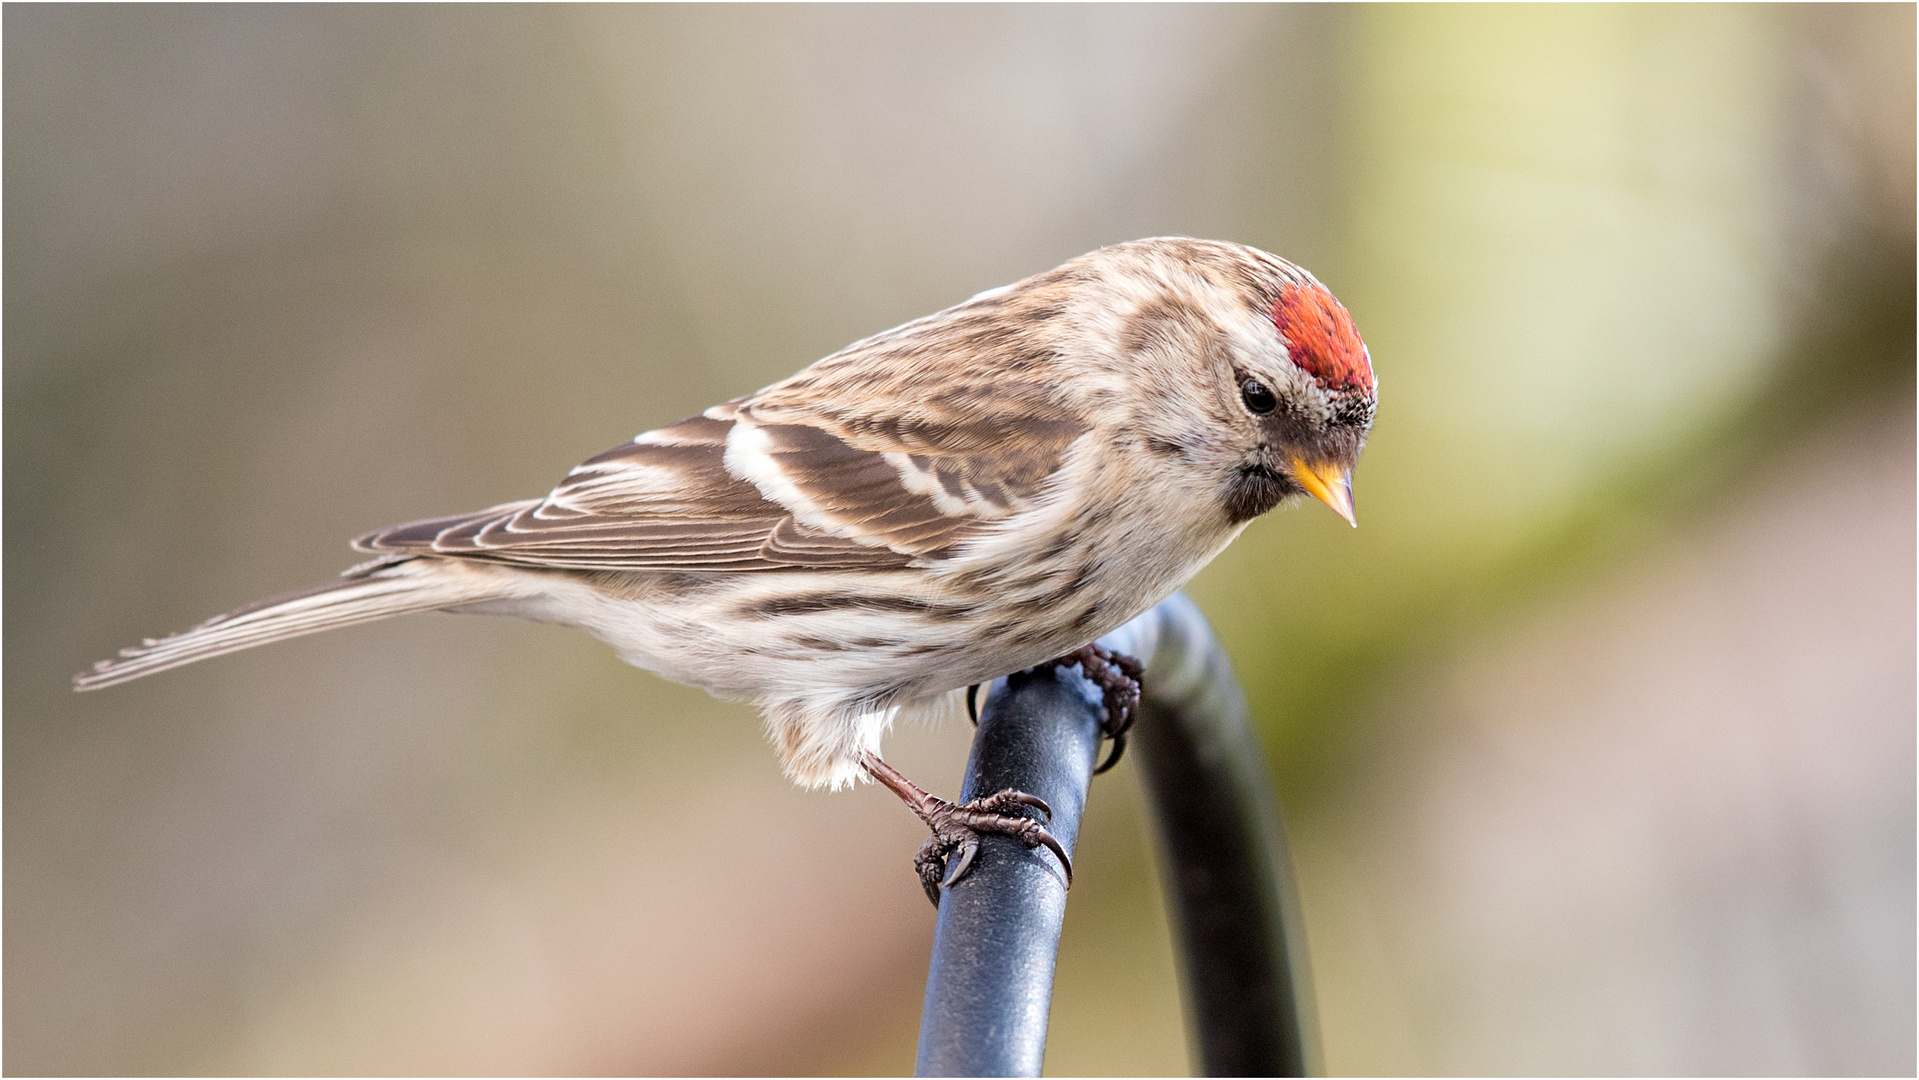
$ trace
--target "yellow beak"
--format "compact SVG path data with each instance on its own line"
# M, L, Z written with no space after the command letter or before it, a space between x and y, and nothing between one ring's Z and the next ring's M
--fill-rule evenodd
M1291 461L1294 480L1309 493L1356 527L1351 486L1350 472L1347 467L1336 463L1309 463L1303 459L1295 457Z

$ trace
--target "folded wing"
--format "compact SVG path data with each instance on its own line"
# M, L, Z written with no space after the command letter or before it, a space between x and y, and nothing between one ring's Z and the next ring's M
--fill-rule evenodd
M847 432L840 424L784 413L776 424L757 421L750 401L717 407L704 415L649 433L582 463L545 499L505 504L474 513L396 525L359 537L354 547L376 553L449 556L542 568L617 571L759 571L789 569L888 569L936 562L951 557L968 537L1030 504L1080 429L1057 423L1027 439L1021 455L996 461L996 441L979 431L935 431L908 421L891 422L889 432ZM940 436L965 443L966 453L941 452Z

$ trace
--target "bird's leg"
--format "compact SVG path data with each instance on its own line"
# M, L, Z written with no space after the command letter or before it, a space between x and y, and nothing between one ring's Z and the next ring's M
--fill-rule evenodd
M1037 667L1050 668L1078 664L1088 680L1102 689L1104 702L1103 732L1114 744L1105 762L1095 769L1095 776L1110 769L1123 757L1127 743L1126 736L1137 715L1141 699L1143 668L1138 659L1090 643L1072 652Z
M929 899L938 907L940 891L956 883L968 873L977 854L980 833L998 833L1019 840L1028 847L1047 846L1059 859L1070 887L1072 875L1071 861L1059 842L1036 820L1016 812L1023 807L1032 807L1050 819L1050 808L1040 798L1010 789L960 804L940 799L917 786L873 753L862 754L861 763L870 776L893 792L927 824L932 834L915 856L914 864ZM950 871L946 870L946 860L956 851L960 857Z

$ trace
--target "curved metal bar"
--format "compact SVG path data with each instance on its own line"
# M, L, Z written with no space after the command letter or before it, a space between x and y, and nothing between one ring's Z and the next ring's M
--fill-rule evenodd
M1149 613L1154 640L1144 683L1144 714L1135 728L1134 741L1158 836L1159 863L1181 968L1195 1063L1208 1076L1306 1076L1320 1071L1317 1025L1296 886L1264 753L1248 722L1247 705L1227 659L1194 603L1177 594ZM1131 623L1118 634L1139 635L1148 628ZM1119 640L1101 643L1124 649Z
M980 851L968 875L943 892L928 978L916 1072L919 1076L1038 1076L1041 1069L1057 950L1066 902L1066 878L1056 858L1044 848L1028 849L1011 837L982 835ZM1043 798L1053 810L1048 829L1069 853L1073 850L1099 743L1100 698L1076 672L1022 673L996 682L981 715L961 797L963 801L1011 787Z
M1248 726L1245 702L1222 650L1192 601L1178 594L1099 642L1146 663L1144 713L1133 734L1153 813L1197 1060L1206 1075L1305 1075L1317 1065L1316 1029L1291 869L1261 748ZM921 1076L1038 1076L1043 1060L1047 1018L1066 895L1064 875L1050 853L988 834L970 875L946 891L941 903L923 1013L917 1072ZM1045 799L1055 811L1048 829L1072 852L1099 743L1100 692L1071 668L1015 675L994 683L976 735L961 799L1014 787Z

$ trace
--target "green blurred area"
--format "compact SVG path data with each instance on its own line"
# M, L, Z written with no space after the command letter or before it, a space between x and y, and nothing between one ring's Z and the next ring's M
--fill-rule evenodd
M491 620L419 618L291 643L78 698L66 677L121 645L338 571L365 528L539 494L587 455L782 376L849 341L1115 241L1176 232L1253 243L1312 268L1352 310L1381 378L1380 418L1356 478L1360 529L1310 505L1262 519L1190 586L1239 666L1296 827L1309 912L1364 860L1328 839L1358 834L1352 797L1431 726L1458 659L1663 550L1683 550L1817 431L1911 430L1913 302L1913 12L1909 6L821 7L10 7L5 46L6 1060L9 1072L902 1072L909 1066L932 917L907 870L916 828L880 794L809 795L786 789L749 713L628 669L584 635ZM1095 787L1060 967L1049 1072L1157 1074L1185 1068L1173 966L1128 770ZM1367 1011L1342 988L1323 1000L1332 1070L1605 1072L1614 1058L1477 1056L1438 1037L1443 1007ZM1394 939L1330 931L1312 944L1323 983L1388 997L1444 968ZM899 732L888 753L942 790L963 766L965 731ZM1824 1071L1837 1057L1716 1058L1705 1033L1645 1071ZM1860 1037L1879 1071L1911 1068L1911 1019ZM1910 663L1885 677L1910 714Z

